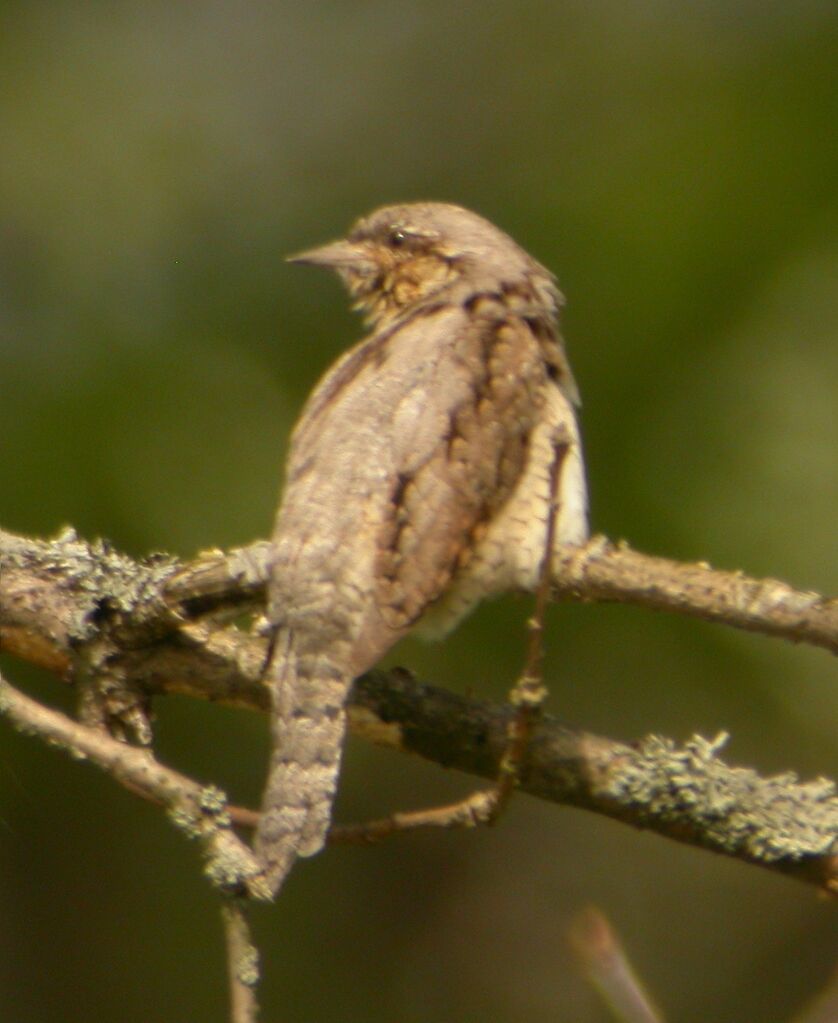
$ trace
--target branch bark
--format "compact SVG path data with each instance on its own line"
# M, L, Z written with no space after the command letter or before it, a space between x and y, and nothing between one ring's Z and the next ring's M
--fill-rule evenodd
M256 1023L259 1013L256 989L259 979L259 954L252 941L247 914L247 905L239 900L229 900L222 907L222 921L225 933L230 997L230 1023Z
M265 711L269 703L261 678L265 644L254 629L247 633L225 623L225 616L261 608L269 546L261 543L231 553L208 552L186 565L160 556L139 563L100 544L86 544L70 531L48 543L0 532L0 649L63 676L102 686L103 722L128 721L125 733L142 741L135 708L150 697L176 692ZM812 882L838 894L838 801L833 784L822 779L802 784L792 774L766 779L749 770L727 766L717 755L722 741L696 737L682 747L653 735L631 746L567 728L546 716L536 729L521 779L522 789L538 797L591 810L657 833ZM557 567L552 589L556 599L614 600L682 613L838 652L838 602L777 582L651 557L599 538L567 554ZM371 740L481 777L495 778L506 741L510 709L421 684L406 672L370 673L356 683L350 714L353 729ZM90 758L130 786L156 789L153 796L172 806L172 780L146 750L137 749L35 703L5 683L0 691L0 707L16 724ZM188 797L191 815L208 789L178 775L177 801ZM240 877L251 868L242 845L233 858ZM231 861L224 847L219 875Z

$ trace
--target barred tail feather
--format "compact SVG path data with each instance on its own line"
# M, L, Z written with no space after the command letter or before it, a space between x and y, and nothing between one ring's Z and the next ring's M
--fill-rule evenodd
M282 630L278 637L269 673L273 691L273 747L261 814L255 838L255 849L264 871L263 876L274 895L297 857L314 855L323 847L330 822L346 727L345 703L352 680L327 653L300 653L292 631Z

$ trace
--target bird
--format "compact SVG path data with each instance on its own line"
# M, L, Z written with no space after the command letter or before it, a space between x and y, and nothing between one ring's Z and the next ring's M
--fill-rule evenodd
M357 221L346 237L288 258L290 262L335 270L370 332L336 361L309 396L291 437L283 492L272 539L267 613L272 639L265 677L272 693L272 752L254 844L263 882L276 895L295 860L319 852L327 836L338 779L346 722L346 702L353 681L409 632L430 639L443 637L483 599L508 591L533 591L538 584L552 508L554 551L588 538L586 481L577 416L579 395L559 331L558 316L564 301L552 274L493 223L460 206L434 201L385 206ZM564 448L555 495L550 488L558 436Z

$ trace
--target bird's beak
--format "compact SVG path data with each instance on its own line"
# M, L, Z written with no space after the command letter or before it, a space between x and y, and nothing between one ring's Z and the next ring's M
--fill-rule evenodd
M369 257L362 247L347 240L340 240L287 257L288 262L298 264L321 266L337 270L352 268L357 269L363 269L364 265L370 263Z

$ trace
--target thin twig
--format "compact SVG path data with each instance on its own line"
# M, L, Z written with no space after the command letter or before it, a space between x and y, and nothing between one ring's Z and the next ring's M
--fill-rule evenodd
M165 806L173 823L190 838L200 841L205 859L205 873L214 885L227 892L247 890L256 898L268 897L252 880L260 872L252 852L233 833L225 794L213 785L205 786L159 763L148 749L133 747L112 738L103 731L80 724L59 712L41 705L16 689L0 676L0 711L22 732L36 734L50 744L59 747L75 759L87 759L132 789Z
M501 759L495 795L495 804L490 817L490 824L497 820L515 789L519 785L522 768L535 727L540 717L547 694L543 676L544 646L544 624L550 593L557 520L559 510L558 491L561 472L571 445L565 433L564 438L556 438L548 485L549 489L548 516L545 532L545 545L539 572L533 615L528 622L528 642L524 666L508 697L515 711L510 718L507 731L507 746Z
M663 1017L651 1001L630 963L620 942L605 916L596 907L590 907L577 914L568 928L568 939L584 973L620 1023L664 1023Z
M447 829L476 826L490 823L496 803L496 793L494 789L475 790L465 798L452 803L415 811L401 811L380 819L352 825L333 825L329 832L329 844L371 844L404 832L425 828Z
M255 1023L258 1017L259 1009L256 991L260 978L259 953L252 940L245 903L239 899L228 899L222 904L221 912L225 935L230 997L230 1023Z
M838 967L832 973L824 989L795 1016L792 1023L835 1023L838 1018Z

